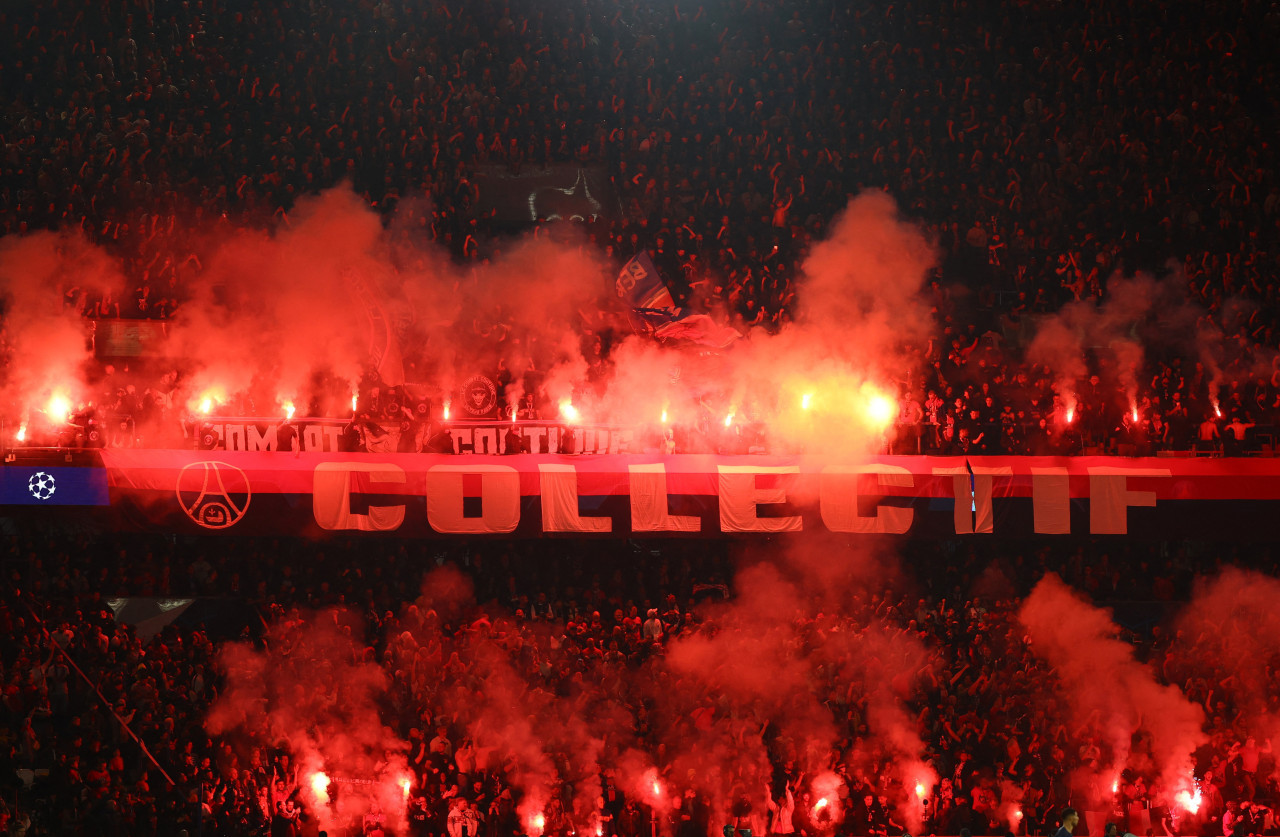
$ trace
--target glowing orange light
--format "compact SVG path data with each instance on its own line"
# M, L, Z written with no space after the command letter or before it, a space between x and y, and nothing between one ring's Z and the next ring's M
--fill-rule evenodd
M283 404L285 413L286 420L291 420L295 413L295 405L291 402L286 402Z
M1219 404L1215 402L1214 409L1216 417L1221 418L1222 414Z
M212 410L213 402L211 398L206 395L201 401L199 405L199 412L207 415Z
M1014 816L1018 819L1021 820L1023 817L1023 812L1019 809L1014 812Z
M896 407L893 401L882 395L876 395L871 397L867 404L867 414L872 423L880 427L887 427L892 421L896 411Z
M917 783L915 787L915 792L918 798L924 798L926 794L926 787L921 783Z
M734 413L730 412L732 413L727 414L724 420L724 426L727 428L731 427L734 417Z
M597 837L602 837L603 833L603 828L601 824L597 824L595 831Z
M50 400L46 408L46 414L52 422L59 423L65 423L68 419L70 415L72 406L69 400L64 396L60 394L55 394Z
M801 401L801 405L802 409L808 410L810 408L812 399L812 393L806 393L802 395Z
M568 400L563 400L559 405L561 415L568 421L572 422L577 421L579 417L579 413L576 407Z
M532 832L531 837L538 837L544 829L546 824L546 820L544 814L540 812L531 817L529 820L530 831Z
M407 777L401 779L399 783L402 790L403 795L406 799L409 797L411 788L411 780Z
M1140 420L1139 414L1136 408L1132 412L1132 418L1135 423Z
M445 421L449 420L450 416L450 403L446 401L443 407L443 417Z
M327 802L328 798L327 789L330 783L329 777L324 772L315 772L310 779L310 787L315 797L322 802Z
M661 796L662 792L661 786L659 782L655 781L652 785L653 792L655 796Z
M352 395L351 400L351 406L354 413L357 410L358 400L358 393Z
M661 413L661 423L666 424L668 421L668 412L665 408Z
M15 437L17 442L24 442L26 438L26 431L27 429L25 424L21 424L17 432Z
M1197 813L1201 804L1202 799L1199 787L1196 787L1194 794L1185 791L1181 791L1176 794L1176 800L1184 809L1193 814Z
M1073 422L1074 418L1074 408L1069 408L1066 413L1066 422L1069 424Z
M823 797L818 799L814 806L815 815L828 807L829 801L826 797Z
M1118 792L1118 780L1113 782L1112 788L1112 792L1114 793Z

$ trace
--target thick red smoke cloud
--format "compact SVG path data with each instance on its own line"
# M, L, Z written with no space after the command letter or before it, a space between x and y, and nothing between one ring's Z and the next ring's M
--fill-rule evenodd
M404 797L401 783L409 776L405 755L407 744L395 731L384 726L381 711L389 695L390 679L362 643L353 626L361 622L340 610L308 615L293 614L274 623L265 638L265 651L241 643L224 647L217 660L226 685L205 721L210 733L224 737L244 752L256 747L280 747L290 755L290 768L277 778L284 783L267 801L271 805L300 788L302 800L316 816L321 828L334 829L378 805L394 829L404 826ZM316 780L320 773L329 781Z
M1097 769L1112 782L1127 766L1145 775L1159 776L1170 797L1193 788L1193 753L1205 740L1203 711L1175 686L1161 684L1152 668L1135 659L1132 645L1116 637L1118 630L1106 611L1093 606L1051 573L1043 578L1023 602L1018 614L1033 651L1055 669L1061 695L1070 710L1075 724L1089 735L1103 754Z
M780 439L823 439L832 453L860 453L880 447L887 418L867 405L896 401L899 386L912 383L931 327L930 308L919 293L936 255L918 228L899 217L892 199L879 192L854 198L803 264L798 286L800 315L775 335L757 329L717 356L673 350L627 333L624 311L610 290L618 267L569 226L508 242L492 260L459 265L431 243L414 239L412 219L394 218L388 226L346 185L299 201L289 216L279 215L268 230L219 226L190 230L191 247L203 254L202 269L185 290L191 297L168 323L165 364L182 372L174 407L193 410L206 400L226 412L273 417L292 404L301 416L315 407L339 416L367 369L375 367L386 385L410 382L436 401L449 401L463 376L506 368L512 380L500 397L511 405L524 394L526 372L542 382L550 407L571 402L583 421L658 425L664 412L671 422L695 423L700 418L761 422ZM81 320L60 302L77 287L128 287L119 260L72 232L6 239L0 246L0 285L7 300L6 338L12 354L7 392L13 422L42 406L57 385L76 403L97 397L83 367L90 355ZM620 329L607 366L600 370L594 348L581 335L611 326ZM411 200L402 213L420 211Z

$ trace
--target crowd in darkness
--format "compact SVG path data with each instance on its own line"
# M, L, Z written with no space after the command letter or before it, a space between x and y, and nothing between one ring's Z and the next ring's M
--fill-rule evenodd
M129 287L66 286L66 303L89 317L169 318L201 280L201 246L219 229L271 226L299 197L345 181L386 217L398 212L393 237L435 241L460 262L484 262L505 240L476 198L477 169L497 165L516 172L569 161L604 166L614 178L623 212L583 224L587 236L618 261L649 251L680 301L746 327L779 329L794 315L798 265L852 194L887 190L939 246L942 257L933 288L939 333L921 358L929 374L904 386L904 406L941 400L937 435L946 450L1180 449L1271 442L1249 431L1278 423L1280 376L1274 362L1280 185L1276 180L1276 65L1270 45L1280 33L1280 11L1267 2L1036 3L1007 0L820 2L729 0L654 5L603 0L548 4L534 0L289 2L121 0L93 3L8 3L0 15L8 46L0 63L0 233L76 227L121 259ZM1200 315L1197 329L1221 330L1223 349L1211 360L1185 346L1149 351L1135 398L1117 394L1117 362L1101 350L1077 385L1099 390L1065 441L1051 386L1059 373L1023 360L1026 337L1038 317L1073 301L1106 300L1109 276L1139 270L1170 276Z
M144 640L133 626L116 621L107 602L118 595L217 596L249 601L276 627L271 641L292 642L310 614L336 608L363 644L354 655L383 667L392 687L380 707L383 723L408 743L413 782L409 826L413 834L458 837L455 820L466 815L471 833L508 837L525 829L511 817L511 777L497 760L488 764L445 701L452 691L487 688L449 648L460 637L494 643L535 693L572 703L618 693L628 674L660 665L672 644L726 629L716 603L736 596L733 568L750 559L738 547L700 543L601 546L555 542L461 544L337 541L321 544L238 539L234 542L36 532L30 528L4 540L5 593L0 604L0 675L5 736L0 752L0 815L9 834L92 835L259 834L315 833L313 805L287 746L246 746L243 736L209 734L204 719L226 685L216 651L232 637L211 637L202 625L172 625ZM858 592L838 614L798 610L790 627L807 647L839 631L890 630L918 638L930 652L904 701L940 780L927 796L925 833L1004 834L1011 799L1023 813L1019 833L1051 834L1065 805L1137 834L1261 834L1277 795L1274 758L1229 682L1217 685L1189 672L1210 637L1189 642L1169 631L1118 629L1139 658L1205 708L1209 741L1194 755L1205 802L1197 817L1179 811L1155 776L1135 770L1114 775L1107 731L1071 723L1054 674L1033 655L1015 615L1021 599L1045 571L1055 571L1096 601L1185 600L1197 578L1235 560L1275 571L1269 555L1231 556L1199 547L1079 544L1006 550L1006 558L956 544L918 544L905 549L902 574ZM751 796L755 833L858 836L902 832L888 801L888 757L865 739L870 685L829 682L816 671L813 684L831 711L838 737L826 759L846 782L839 827L815 820L812 790L793 764L803 743L766 736L775 773L768 792ZM624 792L620 777L607 770L601 778L608 835L706 835L718 814L696 799L652 822L646 802ZM454 567L469 579L476 602L448 613L420 606L423 573L438 567ZM660 716L657 697L623 689L641 741ZM701 725L734 710L716 688L688 723ZM565 776L563 812L547 807L547 834L566 835L573 779ZM662 781L682 793L682 773L660 764ZM293 821L271 807L281 800L300 815ZM34 782L24 788L15 769L36 771ZM664 679L667 689L679 691L686 676Z

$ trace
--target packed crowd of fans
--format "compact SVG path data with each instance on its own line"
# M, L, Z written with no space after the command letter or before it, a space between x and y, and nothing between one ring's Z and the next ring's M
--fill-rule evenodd
M346 181L388 218L398 212L393 235L407 241L432 239L459 261L484 261L504 242L476 192L478 170L498 165L516 173L559 162L604 166L614 179L621 209L584 223L589 238L618 261L649 251L679 302L746 327L780 328L794 314L798 265L852 193L886 189L940 246L935 292L939 334L921 359L929 375L906 385L903 404L924 407L931 389L944 404L934 429L907 435L947 450L1037 450L1047 434L1054 449L1135 450L1268 444L1280 405L1280 375L1274 365L1280 185L1275 178L1276 71L1269 46L1280 33L1280 13L1268 2L1076 3L763 2L716 0L699 4L484 2L256 2L114 0L102 3L11 3L0 14L11 47L0 64L0 233L76 227L121 259L129 287L66 286L65 303L88 317L170 318L201 280L203 248L221 229L268 226L305 194ZM1022 351L1037 318L1071 301L1105 300L1110 275L1139 269L1171 275L1200 316L1196 327L1224 334L1215 358L1183 346L1150 347L1135 391L1118 392L1117 363L1102 346L1078 388L1100 375L1071 429L1050 390L1058 373L1025 362ZM491 329L496 312L477 312L476 329Z
M0 665L5 721L0 795L7 833L67 835L292 834L316 828L315 802L287 744L261 745L240 734L210 735L205 726L210 707L227 688L217 650L233 640L293 646L313 614L339 607L358 642L351 655L382 667L392 687L378 709L383 723L407 744L413 791L406 799L411 834L508 836L529 831L512 813L520 795L502 758L488 759L448 698L497 687L464 663L480 642L499 650L533 694L581 708L612 697L629 707L640 745L656 747L664 697L640 689L676 644L728 630L794 631L795 641L810 650L840 633L895 632L924 644L928 657L901 697L938 780L923 802L925 833L1052 833L1065 805L1086 812L1088 834L1100 834L1103 821L1142 834L1261 834L1277 795L1270 742L1231 682L1215 683L1194 672L1212 637L1193 640L1141 624L1119 630L1141 660L1204 707L1209 742L1194 755L1204 804L1194 816L1174 805L1153 764L1116 773L1110 734L1097 723L1073 724L1054 673L1031 650L1015 615L1023 595L1050 569L1098 602L1181 601L1213 563L1202 548L1145 545L1030 547L1012 558L993 558L985 549L919 544L906 548L901 573L867 585L836 613L810 609L735 624L722 602L736 599L733 567L751 559L728 544L599 545L546 542L470 544L381 542L374 562L367 542L188 541L27 530L5 540ZM773 774L766 790L747 790L732 822L760 834L882 835L903 830L895 819L893 757L867 736L868 702L876 683L831 681L819 668L810 673L816 697L830 709L837 739L819 766L838 772L846 785L836 817L815 810L816 793L798 770L805 744L765 732ZM271 634L247 624L240 636L211 637L201 625L172 625L143 640L135 627L114 620L108 601L126 595L231 597L254 603ZM730 817L690 790L684 807L658 812L607 769L602 776L601 832L622 837L706 835ZM438 611L422 600L424 566L457 568L474 588L474 602ZM722 685L707 690L686 734L758 709L733 703ZM547 804L545 833L565 836L584 826L569 804L576 779L561 775L563 810ZM660 676L666 692L707 687L669 670ZM686 792L683 773L659 762L660 779L678 795ZM1253 554L1221 559L1275 571L1274 561ZM373 833L387 822L356 816L350 833ZM1141 762L1143 732L1137 732L1130 763Z

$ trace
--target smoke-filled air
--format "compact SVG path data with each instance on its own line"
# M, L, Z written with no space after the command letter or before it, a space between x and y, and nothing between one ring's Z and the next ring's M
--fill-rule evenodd
M934 251L918 228L899 217L891 197L870 192L852 200L813 248L796 286L803 312L780 330L739 328L729 346L714 351L680 348L631 332L624 303L612 289L619 266L571 227L513 239L491 260L460 265L393 219L387 224L346 186L300 200L289 214L279 213L268 231L220 226L190 231L204 257L194 295L164 324L166 357L146 362L170 375L159 389L174 411L256 416L350 415L353 398L371 385L409 385L432 403L436 418L446 414L461 379L480 370L500 378L499 406L511 412L537 387L545 412L587 422L651 428L711 421L768 427L773 436L799 448L819 437L853 454L882 446L886 428L897 416L900 388L917 377L934 320L920 292L934 263ZM54 421L98 398L102 372L93 362L95 336L64 298L124 286L124 265L74 232L6 238L0 248L0 289L6 304L6 343L15 361L5 387L6 423L24 424L44 414ZM609 347L588 343L583 333L608 334Z

